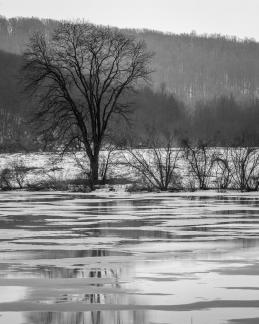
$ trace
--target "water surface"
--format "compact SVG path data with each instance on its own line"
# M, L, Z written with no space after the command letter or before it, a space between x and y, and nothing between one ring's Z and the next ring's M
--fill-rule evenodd
M0 194L0 324L81 324L85 323L94 324L218 324L259 323L259 194L219 194L215 193L175 194L125 194L101 193L94 195L86 194L13 192Z

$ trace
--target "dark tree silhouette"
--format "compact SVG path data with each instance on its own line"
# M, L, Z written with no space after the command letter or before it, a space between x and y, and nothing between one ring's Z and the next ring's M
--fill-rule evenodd
M115 115L126 116L129 111L129 106L123 99L127 93L133 90L137 83L147 79L151 71L149 67L152 54L146 50L146 44L141 41L136 42L133 38L115 29L82 23L65 23L60 24L51 37L48 38L42 34L36 33L31 39L27 49L24 54L25 63L22 70L26 85L26 90L36 98L38 106L37 120L43 122L46 127L42 131L55 134L55 138L65 140L67 148L74 144L81 144L90 161L90 179L93 187L98 180L99 154L103 140L111 121Z

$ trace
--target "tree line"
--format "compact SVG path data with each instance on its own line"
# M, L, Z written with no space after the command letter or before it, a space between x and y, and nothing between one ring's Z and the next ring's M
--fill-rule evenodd
M116 123L116 132L120 134L120 140L134 136L135 146L145 147L145 129L148 127L155 127L161 131L166 130L173 134L178 144L187 139L191 139L208 143L214 146L231 146L235 147L240 146L259 146L259 133L258 129L259 117L259 104L258 99L238 101L232 96L220 96L210 100L199 101L192 105L185 104L174 95L167 93L161 88L157 92L149 87L139 88L134 94L129 95L127 100L131 105L131 110L127 117L128 121L122 120ZM51 134L43 135L38 133L31 121L35 108L26 98L22 97L19 90L20 98L10 93L17 93L18 85L13 82L9 83L8 78L1 84L7 95L0 97L0 107L1 123L4 127L0 127L0 146L1 152L29 151L48 150L55 150L58 146L53 141Z

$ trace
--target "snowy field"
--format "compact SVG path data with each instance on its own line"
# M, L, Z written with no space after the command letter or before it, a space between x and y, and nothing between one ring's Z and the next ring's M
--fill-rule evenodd
M206 186L210 188L220 188L220 184L224 183L228 177L228 188L240 189L240 183L244 169L245 179L249 185L258 189L259 177L259 150L257 149L247 158L246 153L247 148L207 148L204 156L201 150L198 154L197 152L196 160L188 161L183 151L177 148L173 148L170 154L170 163L174 175L171 188L183 188L190 190L199 188L199 182L196 174L205 175ZM72 153L68 153L61 157L59 153L42 153L30 153L0 154L0 186L5 189L33 187L34 185L43 184L40 188L46 189L49 187L45 185L49 182L58 183L87 179L89 175L89 164L88 159L83 152ZM143 167L141 163L148 166L148 170L159 179L161 178L161 170L165 178L165 166L168 165L168 156L165 149L157 149L158 151L143 149L136 149L131 151L123 150L114 151L109 155L109 151L101 151L99 165L100 177L108 156L110 156L107 171L107 175L106 179L130 186L134 182L145 188L150 184L143 175ZM6 184L3 180L3 174L6 176L5 170L11 170L7 175L11 178L10 185L6 186ZM21 187L17 179L22 177L22 185ZM197 165L198 170L193 171L196 167ZM193 155L189 153L189 158ZM158 156L160 160L156 160ZM75 190L71 187L71 191ZM229 169L226 169L226 164Z
M257 193L244 194L232 193L221 194L214 192L143 194L118 193L98 191L93 194L12 191L0 194L0 324L167 324L244 324L259 323L259 197Z
M27 153L5 154L0 154L0 171L6 168L10 168L21 165L31 169L25 174L24 184L34 184L43 181L55 180L58 181L63 181L85 177L86 176L81 174L86 170L88 170L88 160L84 155L84 154L80 152L76 154L66 154L61 158L59 154L51 153ZM129 168L125 165L125 161L122 153L119 151L114 153L112 161L116 160L116 163L113 163L108 173L108 176L121 178L119 177L129 177ZM103 158L107 157L107 152L105 151L101 153L100 164L101 164ZM15 182L12 185L17 186Z

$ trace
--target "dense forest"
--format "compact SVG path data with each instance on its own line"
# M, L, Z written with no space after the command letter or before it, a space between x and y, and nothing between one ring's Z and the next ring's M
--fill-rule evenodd
M257 127L259 120L259 103L256 99L259 95L259 43L252 40L240 40L217 35L209 36L198 36L194 33L178 35L145 30L124 30L135 37L146 40L147 46L154 54L152 65L153 72L151 86L140 89L132 98L133 112L130 117L131 129L137 137L141 137L148 126L152 125L162 130L168 130L180 141L186 138L207 141L215 145L259 145L259 134ZM0 16L0 114L1 118L0 143L2 148L33 149L40 147L41 142L30 129L28 122L35 107L22 95L22 85L18 74L22 64L22 55L30 36L36 31L40 31L48 35L56 28L58 22L51 20L40 20L36 18L19 18L7 19Z
M148 128L152 127L160 132L168 133L173 135L179 144L186 140L195 144L202 143L211 146L258 146L259 142L259 131L258 127L259 121L259 100L254 98L249 100L242 101L238 101L232 96L220 96L205 100L199 101L191 108L181 101L176 99L174 95L164 92L162 88L159 92L154 92L149 88L145 88L139 92L135 99L134 128L135 126L134 134L138 134L139 139L145 137L145 132Z

